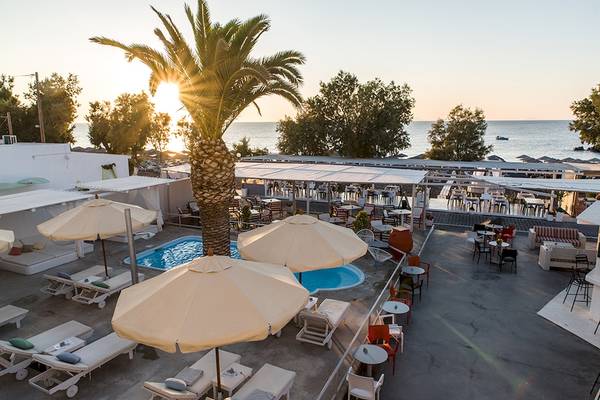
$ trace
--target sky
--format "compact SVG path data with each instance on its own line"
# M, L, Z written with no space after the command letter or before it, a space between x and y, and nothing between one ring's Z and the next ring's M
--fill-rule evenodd
M269 15L272 21L272 29L261 38L254 55L261 56L285 49L297 49L305 54L308 62L301 68L305 81L301 91L305 97L318 93L319 82L328 80L341 69L356 74L362 82L375 78L409 84L416 100L414 120L432 120L444 116L456 104L482 108L489 120L571 119L569 106L572 101L585 97L600 80L600 2L593 0L564 1L556 0L455 1L439 0L435 1L381 0L368 2L351 0L209 0L213 20L224 21L237 17L246 18L262 13ZM113 99L121 93L147 90L148 69L138 62L128 63L120 50L89 43L88 37L101 35L127 42L140 42L159 47L152 31L159 23L149 4L170 15L189 33L183 11L183 0L106 0L100 1L78 0L0 0L2 15L0 26L0 74L21 75L38 71L43 78L53 72L78 74L83 89L78 120L83 122L89 101ZM240 116L239 121L276 121L295 112L283 99L267 98L260 101L262 117L251 107ZM175 106L166 94L157 99L160 111L169 111ZM31 78L21 77L17 79L17 90L23 89ZM187 1L195 8L195 1Z

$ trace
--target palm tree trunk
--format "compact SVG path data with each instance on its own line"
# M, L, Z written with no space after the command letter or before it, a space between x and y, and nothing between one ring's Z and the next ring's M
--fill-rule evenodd
M222 139L195 138L190 148L191 170L191 180L193 192L200 208L200 216L202 224L202 233L204 246L203 255L207 255L208 249L213 249L215 255L230 255L230 242L229 207L234 195L235 173L235 160L228 150Z

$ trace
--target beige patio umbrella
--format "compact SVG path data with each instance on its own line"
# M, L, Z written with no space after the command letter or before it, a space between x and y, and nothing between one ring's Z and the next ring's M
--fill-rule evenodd
M37 226L40 233L52 240L101 240L106 276L108 274L104 239L126 232L125 217L125 209L131 209L132 229L137 230L149 224L157 218L157 211L147 210L136 205L116 202L107 199L95 198L63 213Z
M269 334L280 331L307 303L309 294L296 280L290 271L280 266L253 262L225 257L227 256L209 256L198 258L124 290L119 297L112 320L113 329L119 336L169 352L194 352L215 347L218 384L220 390L219 347L233 343L264 340Z
M307 215L296 215L274 223L243 233L238 236L237 247L242 258L249 260L267 262L287 266L291 271L300 273L313 270L336 267L349 263L366 254L369 246L363 241L350 229L332 224Z
M9 230L0 230L0 252L3 252L9 250L12 246L14 242L15 238L14 236L14 232Z

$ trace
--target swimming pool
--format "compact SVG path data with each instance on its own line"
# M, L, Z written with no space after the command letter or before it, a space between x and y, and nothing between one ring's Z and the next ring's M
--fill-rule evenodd
M195 258L202 256L203 252L203 244L201 236L184 236L163 244L154 248L137 253L137 263L139 267L149 268L157 270L164 271L190 261ZM364 281L364 273L359 269L353 265L349 264L340 267L306 272L302 273L302 284L312 295L320 290L336 290L354 287L360 284ZM231 242L230 248L232 257L236 258L240 258L236 242ZM129 264L130 260L128 256L122 261L126 264Z

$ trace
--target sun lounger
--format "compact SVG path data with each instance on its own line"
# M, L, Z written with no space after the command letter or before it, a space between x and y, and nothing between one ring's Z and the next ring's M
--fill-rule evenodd
M335 331L344 319L347 311L351 303L330 299L325 299L318 307L316 311L302 311L300 317L304 322L302 328L295 338L298 340L323 346L327 346L330 350L332 347L332 337Z
M105 267L102 265L96 265L94 266L79 272L70 275L70 279L56 275L44 274L44 278L48 280L48 285L40 289L44 293L55 296L64 295L68 298L71 298L74 290L73 282L78 282L92 276L105 276ZM108 266L108 273L112 273L112 268Z
M0 308L0 326L2 326L11 323L15 323L17 328L20 328L21 324L21 320L25 317L28 312L28 310L11 305L7 305Z
M278 400L284 398L289 400L289 393L294 381L296 374L295 372L280 368L267 363L262 366L259 371L248 380L231 398L231 400L256 400L261 399Z
M163 382L144 382L144 389L150 392L153 400L163 399L172 400L194 400L199 399L212 388L212 379L216 376L215 355L215 351L212 350L207 353L189 368L203 371L202 376L184 391L178 391L167 388ZM240 361L240 355L221 350L219 350L220 366L222 371L226 370L232 364Z
M81 378L89 374L93 371L122 354L129 354L129 358L133 359L133 352L137 344L133 341L121 338L113 332L87 345L72 353L81 358L78 363L72 364L61 361L55 356L39 354L33 356L34 361L38 362L47 366L47 370L34 377L29 380L30 385L50 395L65 390L67 397L72 398L77 394L78 390L77 384Z
M39 354L50 347L70 337L77 337L81 339L87 339L93 332L92 328L78 322L72 320L36 335L26 339L34 345L33 349L26 350L20 349L11 345L8 341L0 341L0 376L11 373L15 373L18 380L26 379L28 372L27 367L31 364L33 355Z
M103 281L101 282L109 287L105 288L90 283L74 282L75 295L70 299L83 304L97 304L101 310L106 304L106 299L111 295L117 293L131 285L131 272L124 272L120 274ZM145 276L139 272L138 277L139 281L143 281Z

